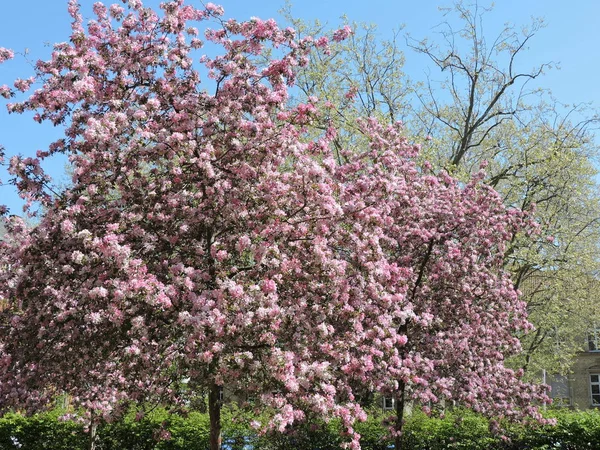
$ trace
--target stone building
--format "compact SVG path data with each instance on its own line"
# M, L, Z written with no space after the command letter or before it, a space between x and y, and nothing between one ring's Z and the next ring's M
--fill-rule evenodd
M552 389L550 394L554 401L554 406L562 406L580 409L600 408L600 328L596 328L588 332L584 350L576 354L570 373L567 375L546 375L546 383L550 385Z

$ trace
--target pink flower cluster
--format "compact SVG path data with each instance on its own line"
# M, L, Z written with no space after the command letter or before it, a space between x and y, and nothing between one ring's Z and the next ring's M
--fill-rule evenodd
M15 58L14 57L14 53L12 50L4 48L5 47L0 47L0 63L1 63L7 60Z

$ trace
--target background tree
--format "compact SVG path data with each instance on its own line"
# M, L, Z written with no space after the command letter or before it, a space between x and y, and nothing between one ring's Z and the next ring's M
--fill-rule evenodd
M363 138L354 124L356 116L372 115L384 120L403 119L406 125L405 133L411 141L422 144L421 160L430 161L437 170L444 169L466 182L484 161L488 162L486 182L499 191L506 203L524 209L534 208L541 232L533 236L516 236L504 263L512 273L514 284L525 292L531 319L537 330L523 338L525 352L518 364L536 377L540 368L562 372L568 370L570 357L582 347L581 330L589 327L594 310L589 280L598 272L599 206L594 164L597 154L594 132L597 121L595 114L584 105L569 107L558 102L539 87L539 79L552 63L531 69L522 69L527 48L543 23L536 20L520 33L510 25L491 38L483 29L488 8L457 2L454 7L443 11L446 21L441 24L435 39L407 40L408 47L426 56L443 77L441 81L408 79L402 72L403 53L396 39L379 41L374 28L354 25L355 35L352 40L332 45L329 57L311 57L315 65L300 71L298 78L303 94L345 99L340 109L330 108L322 126L333 124L345 131L338 134L341 148ZM528 287L542 278L548 295L533 294ZM294 19L294 24L308 34L320 25L311 26ZM457 17L462 27L453 28L451 17ZM562 343L557 350L554 344L559 334Z
M353 27L354 31L349 38L338 42L329 42L328 52L312 52L308 54L309 64L297 72L296 88L291 101L300 101L314 95L320 100L326 111L322 116L320 121L312 125L320 134L330 126L338 130L333 142L336 150L364 145L368 140L364 138L357 120L366 117L376 117L382 121L392 124L398 121L407 121L411 116L410 99L414 92L414 88L403 72L404 56L397 43L401 33L395 30L392 40L380 40L376 26L367 24L351 24L345 19L341 25ZM283 16L298 32L300 36L322 35L328 28L317 20L311 24L295 18L292 11L292 3L288 2L282 12Z
M551 99L550 103L531 84L551 63L526 71L521 69L523 52L542 24L537 20L520 32L508 26L492 39L485 35L483 27L484 15L490 11L475 4L468 8L458 2L453 10L463 21L463 28L455 32L447 22L439 35L445 47L431 46L425 41L408 45L427 56L448 77L439 86L452 97L446 105L436 100L431 82L427 82L427 100L421 95L422 110L432 123L427 134L440 135L450 153L439 162L458 172L471 172L473 166L483 160L490 161L488 182L502 193L505 202L526 209L534 204L541 233L536 241L517 238L506 264L512 272L515 285L528 294L527 283L536 284L536 280L543 279L548 292L555 292L552 296L529 296L528 311L537 329L524 340L525 352L522 367L533 370L535 376L541 368L563 372L569 365L564 363L582 344L577 335L588 326L592 309L589 279L598 269L598 255L600 207L593 163L597 150L592 132L597 123L596 117L589 114L584 105L569 108ZM547 347L543 341L559 334L564 345L553 346L549 353L536 351ZM461 39L467 50L460 48ZM567 278L570 287L564 290Z

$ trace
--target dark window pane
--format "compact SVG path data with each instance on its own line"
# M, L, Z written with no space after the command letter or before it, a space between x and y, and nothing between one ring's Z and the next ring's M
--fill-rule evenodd
M599 381L599 375L595 374L597 375L590 375L591 381L593 383L598 383Z

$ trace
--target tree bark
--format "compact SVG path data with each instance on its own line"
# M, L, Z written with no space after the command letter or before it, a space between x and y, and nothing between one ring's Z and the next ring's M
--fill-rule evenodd
M97 446L97 429L98 423L97 423L92 414L92 417L90 423L90 432L88 450L96 450Z
M405 390L406 386L404 381L399 381L399 385L395 400L396 417L395 430L395 439L394 450L402 450L402 436L404 421L405 394Z
M222 443L221 426L221 410L220 391L220 387L213 383L209 392L209 406L210 432L210 450L221 450Z

